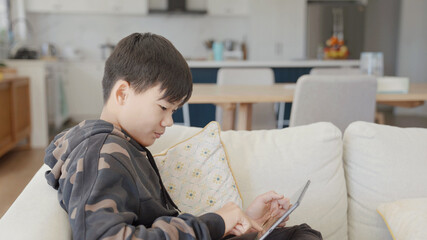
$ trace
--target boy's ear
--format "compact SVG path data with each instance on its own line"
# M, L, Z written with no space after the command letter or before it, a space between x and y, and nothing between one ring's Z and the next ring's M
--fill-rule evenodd
M114 89L113 95L115 99L115 100L119 105L123 105L126 101L128 97L130 88L130 83L124 80L118 80Z

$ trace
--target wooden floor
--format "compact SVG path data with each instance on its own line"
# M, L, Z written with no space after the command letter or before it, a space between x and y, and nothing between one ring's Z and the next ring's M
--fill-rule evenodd
M36 172L43 164L44 149L34 149L30 150L15 150L6 154L0 158L0 218L1 218L29 181ZM427 117L411 116L403 116L395 117L390 114L386 114L386 123L389 125L403 127L418 127L427 128Z
M8 153L0 158L0 217L3 216L9 207L21 192L29 181L36 172L43 164L44 149L33 149L29 150L15 150Z

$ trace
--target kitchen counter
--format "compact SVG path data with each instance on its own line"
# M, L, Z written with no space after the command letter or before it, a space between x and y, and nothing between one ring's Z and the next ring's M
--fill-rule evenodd
M311 59L309 60L288 60L266 61L231 61L233 60L225 61L206 61L188 60L187 62L190 68L210 68L233 67L260 67L283 68L296 68L331 67L359 67L360 62L358 59L348 60L319 60ZM100 65L104 67L105 61L101 60L65 60L64 63L71 64L96 65Z
M283 68L298 68L329 67L359 67L359 60L285 60L281 61L188 61L189 67L192 68L210 68L233 67L260 67Z

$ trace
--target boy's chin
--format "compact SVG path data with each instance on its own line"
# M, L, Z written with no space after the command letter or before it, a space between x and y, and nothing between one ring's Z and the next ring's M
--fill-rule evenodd
M153 140L141 142L140 144L145 147L148 147L154 144L156 140L156 138L151 139Z

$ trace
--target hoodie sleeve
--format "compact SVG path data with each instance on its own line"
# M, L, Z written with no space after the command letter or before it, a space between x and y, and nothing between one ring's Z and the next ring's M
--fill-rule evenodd
M220 216L214 213L209 213L198 217L188 214L183 214L176 217L166 216L144 216L140 206L146 204L155 208L158 201L154 201L147 190L146 199L137 187L136 181L141 181L133 178L131 173L121 162L111 155L104 155L99 159L98 164L89 164L80 159L75 168L75 173L70 172L66 180L69 184L64 184L64 202L68 211L70 221L74 239L201 239L219 239L223 236L225 228L223 220ZM149 182L147 187L150 188Z

